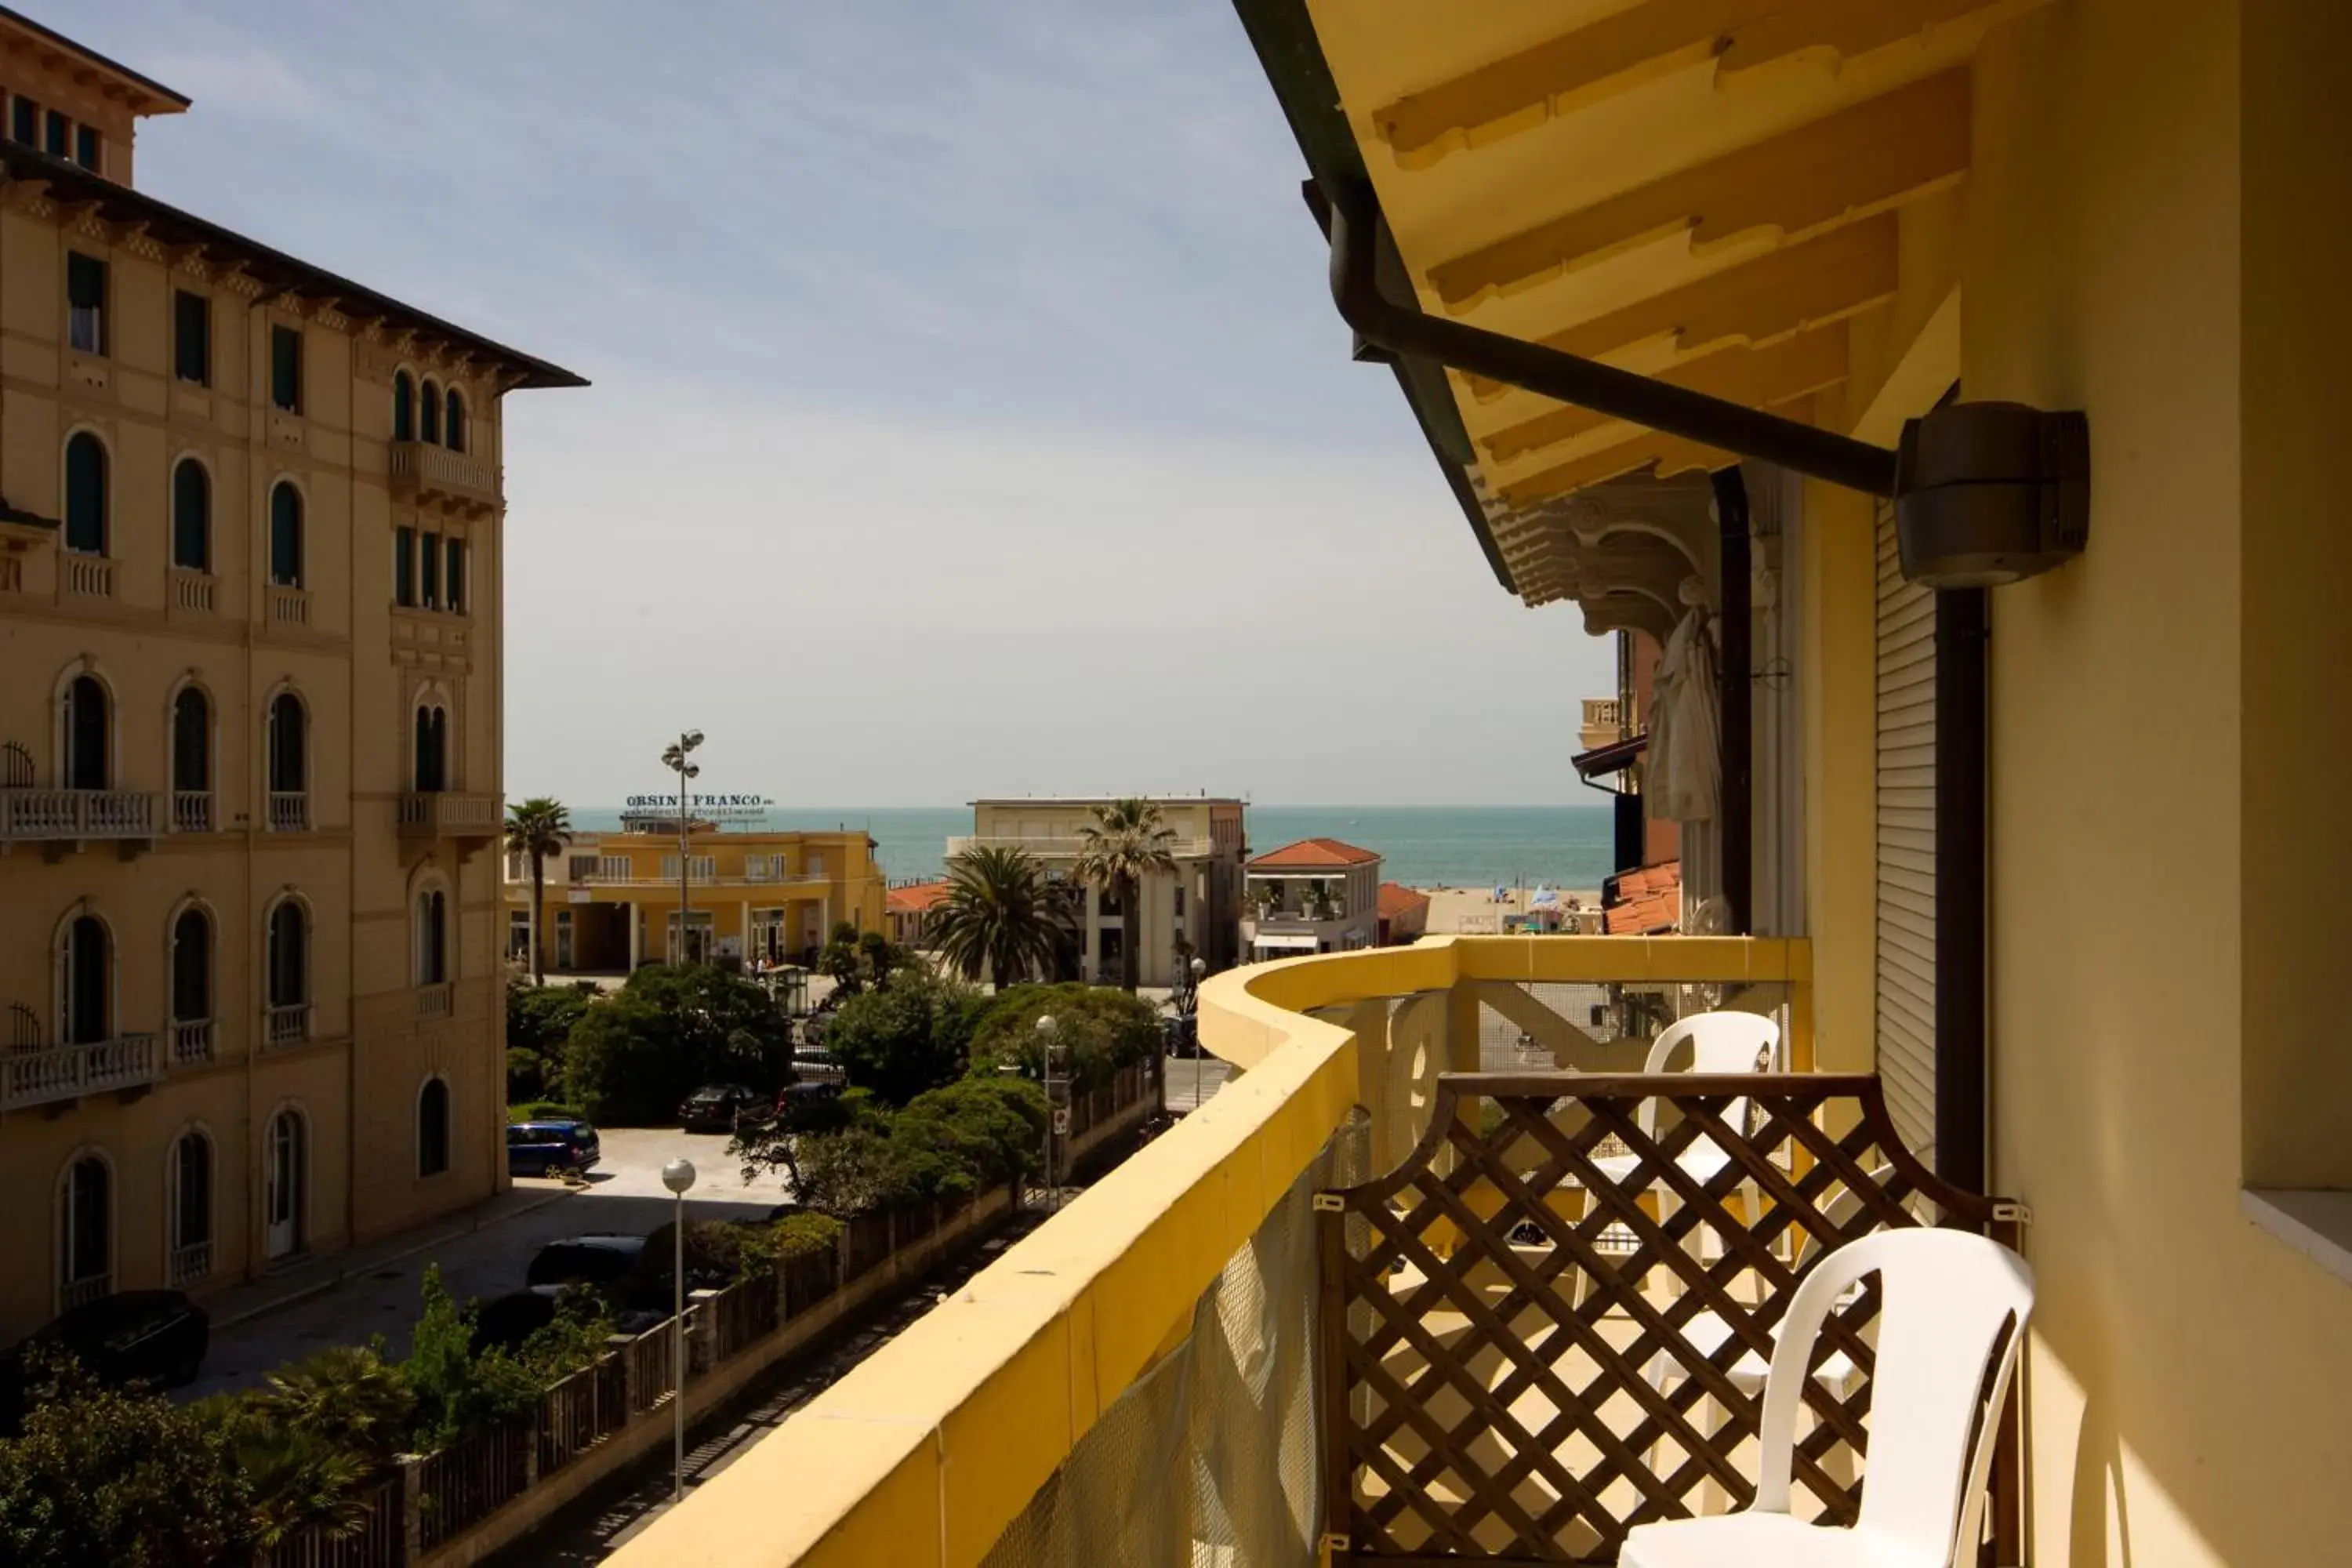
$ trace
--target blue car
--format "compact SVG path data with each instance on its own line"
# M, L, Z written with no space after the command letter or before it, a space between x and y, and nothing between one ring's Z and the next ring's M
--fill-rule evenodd
M566 1169L585 1173L600 1160L600 1142L595 1128L583 1121L554 1118L511 1124L507 1129L508 1160L510 1177L543 1177Z

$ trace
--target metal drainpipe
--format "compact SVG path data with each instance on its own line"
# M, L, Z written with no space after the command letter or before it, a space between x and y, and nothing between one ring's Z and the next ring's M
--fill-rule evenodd
M1721 646L1719 649L1719 744L1722 772L1720 846L1722 894L1728 908L1727 929L1730 934L1747 934L1752 927L1752 631L1749 517L1748 497L1740 468L1734 467L1711 475L1718 524Z
M1988 1115L1986 987L1989 596L1986 589L1947 589L1936 595L1936 1162L1939 1176L1968 1192L1985 1192Z

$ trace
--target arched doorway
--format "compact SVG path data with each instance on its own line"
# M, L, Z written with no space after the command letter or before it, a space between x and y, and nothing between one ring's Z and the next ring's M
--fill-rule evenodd
M268 1123L265 1153L265 1256L273 1259L299 1251L304 1242L307 1171L306 1125L300 1112L289 1108L279 1110Z

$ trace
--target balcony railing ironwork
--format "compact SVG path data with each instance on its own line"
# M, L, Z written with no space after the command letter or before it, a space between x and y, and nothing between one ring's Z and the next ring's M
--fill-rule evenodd
M270 791L268 799L268 824L271 832L307 832L310 826L310 798L308 791Z
M162 1073L156 1037L152 1034L128 1034L100 1041L11 1051L0 1058L0 1110L74 1100L91 1093L133 1089L154 1082Z
M160 798L152 794L125 790L0 788L0 846L12 841L130 839L150 839L155 837Z
M305 1042L310 1038L312 1016L312 1003L304 1002L269 1006L266 1009L264 1022L264 1043L267 1047L282 1048Z

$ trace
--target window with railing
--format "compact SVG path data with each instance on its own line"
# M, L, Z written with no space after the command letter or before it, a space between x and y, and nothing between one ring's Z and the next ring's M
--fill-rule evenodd
M211 1274L213 1267L213 1200L214 1152L211 1141L202 1131L191 1129L173 1142L170 1163L169 1226L166 1284L179 1288Z
M215 828L210 757L212 711L206 694L195 686L184 687L173 700L172 769L173 830L184 832L208 832Z
M714 856L689 856L688 859L688 874L691 879L711 880L716 879L716 863ZM666 880L676 880L679 875L679 858L674 855L662 858L661 878Z
M301 494L291 482L280 480L271 490L269 546L270 583L276 586L298 588L304 586L304 509Z
M601 857L593 854L573 854L569 857L567 866L568 879L574 881L585 881L593 879L596 876Z
M180 381L200 386L208 386L211 379L211 300L206 296L182 289L174 292L174 374Z
M266 953L268 1011L265 1025L265 1040L270 1046L286 1046L310 1037L311 1005L308 913L295 898L281 899L271 910L267 925Z
M59 1310L68 1310L112 1293L113 1218L110 1165L103 1156L92 1152L75 1160L59 1189L58 1290Z
M211 920L203 910L192 907L182 911L173 924L172 947L170 1048L174 1065L190 1065L211 1060L214 1053L213 935Z
M610 881L627 881L633 875L631 858L625 856L597 856L595 859L594 874L597 879Z
M272 405L278 410L289 414L299 414L302 406L302 333L297 329L284 325L273 324L270 336L270 382Z
M272 832L305 831L310 826L307 784L307 711L299 698L291 691L280 691L272 700L268 720L268 826Z
M203 464L193 458L183 458L174 467L173 476L173 565L183 571L209 574L212 568L210 547L210 478Z
M107 318L108 268L104 260L79 252L68 252L67 279L69 346L78 353L101 356L108 352Z

